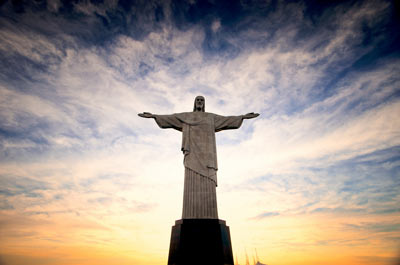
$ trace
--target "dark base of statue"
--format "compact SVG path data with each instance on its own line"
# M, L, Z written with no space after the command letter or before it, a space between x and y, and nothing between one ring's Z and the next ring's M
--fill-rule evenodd
M182 219L176 221L175 226L172 227L168 264L169 265L234 265L229 227L226 225L225 221L216 219Z

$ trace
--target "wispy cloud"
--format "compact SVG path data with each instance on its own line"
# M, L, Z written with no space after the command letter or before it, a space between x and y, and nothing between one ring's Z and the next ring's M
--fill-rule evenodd
M332 3L212 1L151 1L132 3L126 1L22 3L7 1L0 6L0 187L2 224L8 228L3 246L20 246L24 250L23 237L33 244L60 240L59 244L81 242L93 246L104 243L112 249L124 242L134 250L136 264L162 264L170 235L162 222L179 218L182 199L183 171L179 132L159 129L155 123L138 117L137 112L148 111L160 114L191 111L194 95L205 94L207 111L225 115L238 115L253 111L262 113L256 120L246 120L241 129L217 134L219 167L219 216L231 220L232 237L248 243L275 249L265 239L278 243L280 251L287 247L306 252L316 246L359 246L379 242L387 248L387 257L394 256L394 242L384 238L397 238L396 227L399 214L399 167L400 125L398 30L395 4L388 1L369 1ZM279 234L253 233L274 228ZM12 260L13 250L7 247L3 254ZM245 223L249 233L236 232L235 227L244 227ZM315 227L317 232L304 236L308 227ZM384 232L362 237L361 233L379 231ZM283 232L293 229L293 235Z
M265 212L253 218L256 219L261 219L269 217L278 216L279 214L279 212Z

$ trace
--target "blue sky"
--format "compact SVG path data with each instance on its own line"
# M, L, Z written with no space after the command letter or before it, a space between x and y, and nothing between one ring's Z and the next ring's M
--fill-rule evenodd
M0 1L0 221L3 227L0 254L6 264L35 260L38 264L54 258L54 264L60 264L59 253L66 246L95 249L105 244L105 251L129 253L120 263L151 264L165 263L168 250L170 226L181 216L183 185L183 168L179 132L159 129L154 121L138 118L137 113L145 111L161 114L191 111L194 97L203 94L206 99L206 111L226 115L239 115L254 111L262 114L257 119L245 121L240 129L217 133L219 169L218 192L219 214L231 227L233 245L241 263L246 249L258 248L261 259L270 264L282 264L282 253L292 250L287 261L302 260L308 264L322 262L334 250L343 253L336 261L342 264L368 264L365 260L372 255L371 264L387 264L397 257L399 248L400 202L400 23L399 4L394 1L140 1ZM95 258L69 249L63 263L68 264L88 264ZM34 254L31 245L50 247L54 252Z

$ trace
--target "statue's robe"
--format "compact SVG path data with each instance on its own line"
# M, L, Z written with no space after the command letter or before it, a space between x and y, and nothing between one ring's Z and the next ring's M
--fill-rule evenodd
M216 114L204 112L187 112L168 115L154 115L156 121L160 128L172 128L182 132L182 145L181 149L184 154L185 177L183 211L183 219L196 218L205 218L218 219L217 211L216 196L217 177L216 172L218 170L216 148L215 132L230 129L236 129L240 127L243 120L243 116L221 116Z

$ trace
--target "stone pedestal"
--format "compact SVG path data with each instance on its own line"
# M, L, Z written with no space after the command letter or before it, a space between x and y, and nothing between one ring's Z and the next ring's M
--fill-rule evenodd
M182 219L176 221L175 226L172 227L168 264L169 265L234 265L229 227L226 225L225 221L216 219Z

